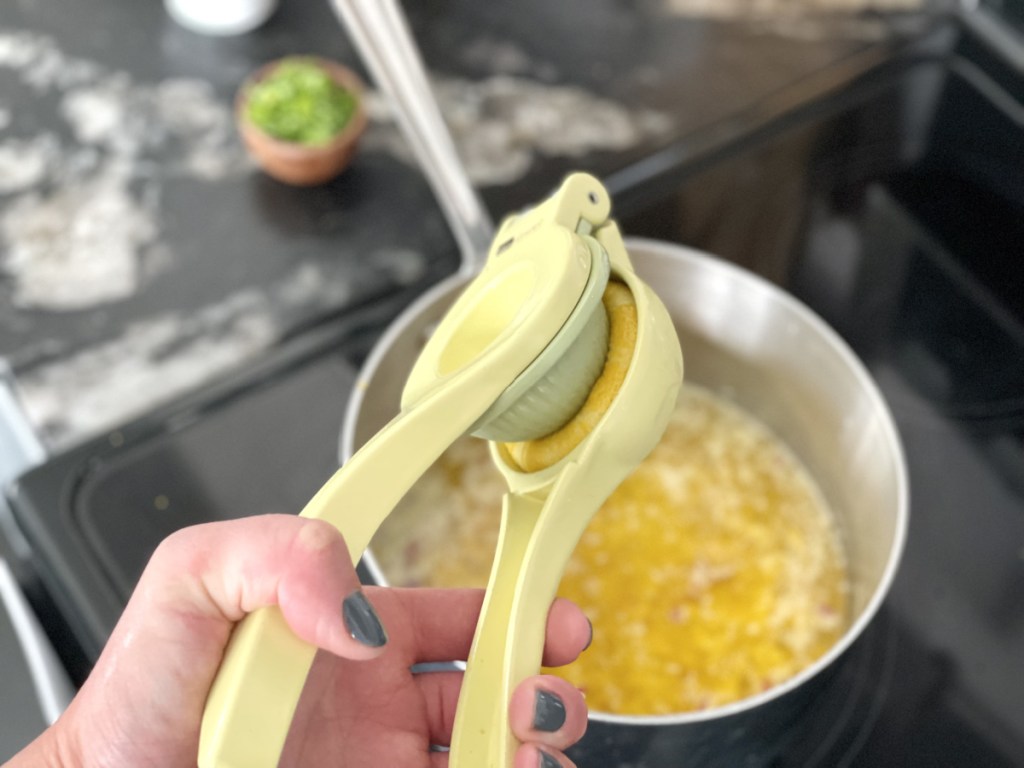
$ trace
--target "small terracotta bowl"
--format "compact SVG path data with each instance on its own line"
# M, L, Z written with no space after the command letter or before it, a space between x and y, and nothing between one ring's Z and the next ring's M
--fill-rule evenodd
M355 110L341 132L326 144L313 146L282 140L267 134L249 119L246 104L248 91L253 85L269 75L283 60L276 60L263 66L246 79L238 91L235 107L236 124L246 147L265 172L279 181L296 186L311 186L324 183L337 177L348 165L356 150L357 144L367 125L367 118L363 100L364 86L359 77L347 67L332 61L313 56L302 56L316 62L337 83L355 96Z

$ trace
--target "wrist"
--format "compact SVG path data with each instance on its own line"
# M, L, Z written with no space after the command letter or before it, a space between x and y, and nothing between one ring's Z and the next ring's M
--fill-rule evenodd
M82 768L83 763L80 757L72 747L61 717L58 722L46 729L33 741L7 762L1 768Z

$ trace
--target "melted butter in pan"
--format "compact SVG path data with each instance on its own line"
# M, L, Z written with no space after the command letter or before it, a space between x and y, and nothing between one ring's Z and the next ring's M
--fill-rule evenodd
M812 479L791 451L754 417L708 391L687 384L662 442L594 517L573 556L558 593L582 605L594 625L594 644L576 663L555 671L586 691L591 709L622 714L667 714L718 706L753 695L789 678L824 654L848 627L848 584L845 561L836 524ZM496 540L504 482L491 464L485 442L467 438L453 446L420 481L374 540L373 548L391 583L398 585L485 586Z

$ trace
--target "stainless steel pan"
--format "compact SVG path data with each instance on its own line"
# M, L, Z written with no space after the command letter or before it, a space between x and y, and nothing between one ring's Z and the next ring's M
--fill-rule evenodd
M629 762L634 766L676 766L684 755L691 766L744 765L747 753L786 728L815 697L814 683L863 631L886 595L901 556L907 526L908 486L901 444L889 410L868 373L846 344L817 316L785 292L746 271L683 246L633 238L626 243L638 274L658 291L674 320L686 358L687 380L725 394L766 423L797 453L817 480L839 523L851 568L853 622L839 642L819 661L782 685L739 703L698 713L645 717L591 713L591 726L580 750L595 762L580 758L581 765L619 765L608 761L608 753L648 755L644 762ZM459 292L460 280L445 282L423 297L390 327L368 360L349 405L342 436L342 455L347 458L397 412L402 385L425 335ZM388 582L370 551L363 559L375 580Z
M725 394L766 423L795 451L816 478L840 524L851 569L853 622L841 639L822 659L786 683L735 704L697 713L644 717L592 713L590 730L574 756L584 765L678 766L746 765L757 743L786 728L813 700L817 686L871 620L889 588L900 560L907 528L908 500L907 472L898 433L887 406L867 371L842 339L809 309L775 286L746 271L683 246L633 238L626 243L639 275L657 290L672 315L684 349L687 380ZM369 357L348 406L342 435L341 456L346 459L398 411L400 392L424 339L479 265L490 239L491 223L460 167L399 10L392 3L375 0L334 0L380 87L388 93L456 233L463 256L463 269L422 296L388 328ZM377 581L387 582L370 550L363 560Z

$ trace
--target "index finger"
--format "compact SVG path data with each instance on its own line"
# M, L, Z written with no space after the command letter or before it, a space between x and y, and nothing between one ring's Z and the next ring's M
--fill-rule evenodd
M389 631L394 652L401 653L408 664L467 660L484 595L481 589L367 588L372 594L373 602ZM590 622L575 604L563 598L557 598L549 609L543 662L544 666L562 666L576 659L589 645L592 633Z

